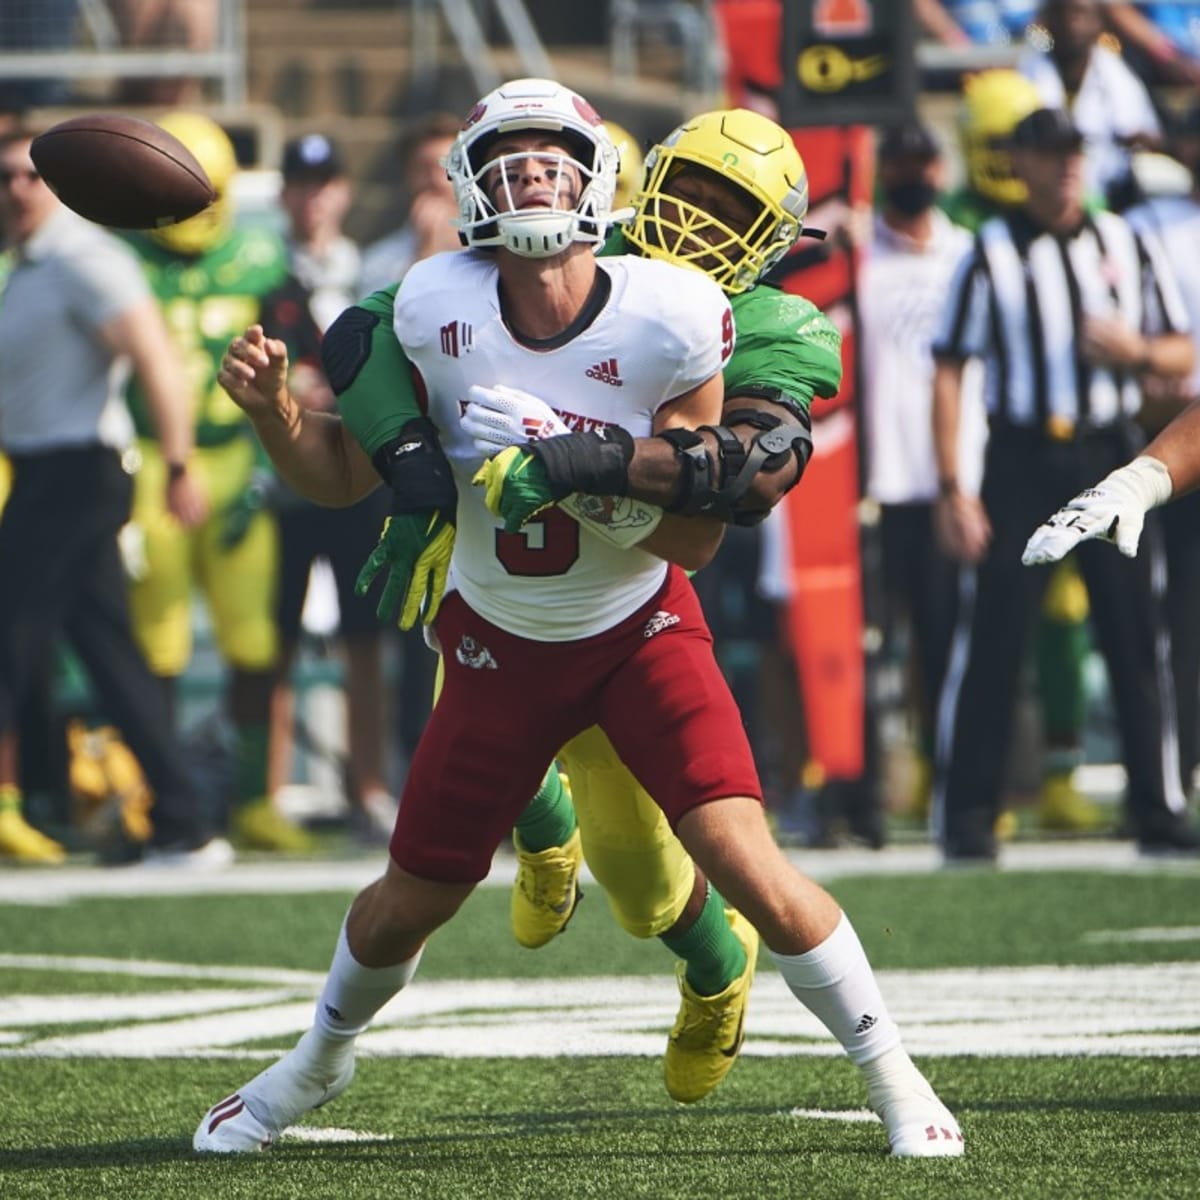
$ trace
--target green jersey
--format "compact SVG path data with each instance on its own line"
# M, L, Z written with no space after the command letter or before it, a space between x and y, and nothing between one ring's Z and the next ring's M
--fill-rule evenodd
M807 412L813 397L835 396L841 381L840 333L829 319L806 299L762 284L730 299L737 333L734 352L724 369L725 395L732 397L749 388L777 388ZM370 333L370 355L350 384L339 393L339 410L350 432L370 456L398 434L403 425L422 411L412 370L392 330L392 313L397 285L373 294L358 305L379 319ZM619 253L625 246L619 233L613 234L604 248L604 255Z
M287 273L287 256L283 241L267 229L236 229L220 245L196 257L182 257L146 238L131 238L152 289L159 302L189 382L195 408L195 438L198 446L220 445L250 430L247 418L216 381L219 365L230 341L258 320L261 297L280 285ZM130 407L139 435L154 437L140 384L134 379L129 392Z

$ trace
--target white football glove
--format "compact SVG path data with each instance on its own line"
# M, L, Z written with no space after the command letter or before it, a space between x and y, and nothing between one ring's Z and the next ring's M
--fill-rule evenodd
M1098 539L1113 542L1121 553L1129 557L1136 556L1146 512L1169 499L1173 491L1170 475L1164 464L1155 458L1140 456L1125 466L1111 473L1093 488L1086 489L1050 517L1029 537L1021 561L1028 566L1058 561L1083 540Z
M478 452L489 459L510 445L519 445L569 432L568 428L544 401L522 390L502 385L488 388L473 384L468 390L468 404L461 419L463 427L472 438Z

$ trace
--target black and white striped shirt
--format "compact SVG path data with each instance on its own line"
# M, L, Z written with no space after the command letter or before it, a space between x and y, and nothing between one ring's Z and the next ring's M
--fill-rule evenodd
M990 423L1071 433L1078 428L1101 427L1137 412L1141 405L1140 386L1132 371L1092 366L1080 351L1081 326L1086 316L1117 316L1146 335L1187 331L1189 318L1159 242L1150 234L1138 234L1119 216L1104 212L1088 215L1074 235L1059 237L1036 228L1023 213L1005 214L985 222L954 275L933 350L936 357L956 361L979 357L985 361L985 401Z

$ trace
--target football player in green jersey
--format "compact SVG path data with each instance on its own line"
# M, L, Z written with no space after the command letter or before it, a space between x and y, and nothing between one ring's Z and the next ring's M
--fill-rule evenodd
M802 160L786 130L755 113L735 110L706 114L681 126L648 154L646 179L629 228L611 237L606 253L635 252L686 265L709 273L732 297L737 344L724 372L726 399L721 427L635 440L582 431L503 451L485 469L484 482L511 530L570 493L631 497L651 521L662 508L752 525L797 482L810 452L809 402L836 394L841 378L840 335L811 302L757 282L799 239L807 206L807 177ZM680 958L681 1008L668 1044L665 1069L668 1090L680 1102L698 1101L715 1087L736 1060L757 950L755 931L708 886L652 801L620 761L603 733L595 728L573 740L561 754L572 792L553 769L514 831L519 873L512 900L513 933L524 946L544 946L566 925L578 900L578 874L583 859L604 888L616 920L636 937L660 937ZM389 571L381 615L402 599L401 625L435 615L453 542L453 506L416 503L411 477L391 476L392 465L412 460L393 395L373 382L409 370L390 330L393 290L370 297L360 308L378 323L354 316L356 338L328 334L325 345L343 419L402 497L382 541L362 574L364 585L385 566ZM480 420L495 429L514 419L512 440L523 440L523 417L554 426L557 416L538 399L506 391ZM600 520L613 510L607 499L590 510ZM606 532L622 537L614 521Z
M185 531L164 510L161 499L167 467L153 440L136 385L129 401L139 432L142 464L137 477L133 518L145 539L145 572L132 586L134 624L152 670L172 687L191 659L191 602L196 587L205 594L220 652L230 669L229 713L237 733L237 789L231 823L236 840L250 848L290 851L307 850L312 839L280 814L267 795L268 722L271 675L279 649L273 606L278 570L277 531L272 517L261 509L264 458L249 421L216 381L219 364L229 340L257 318L261 298L281 283L286 274L286 255L281 240L267 230L235 228L229 190L237 165L232 142L219 124L200 114L182 112L166 115L159 123L192 150L218 192L218 201L195 217L133 240L193 388L196 452L189 471L202 482L210 508L205 522Z

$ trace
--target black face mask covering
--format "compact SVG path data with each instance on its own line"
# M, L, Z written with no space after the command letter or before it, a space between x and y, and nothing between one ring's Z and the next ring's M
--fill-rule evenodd
M888 205L904 216L913 217L933 207L937 194L937 189L923 180L914 180L901 183L885 190L884 194Z

